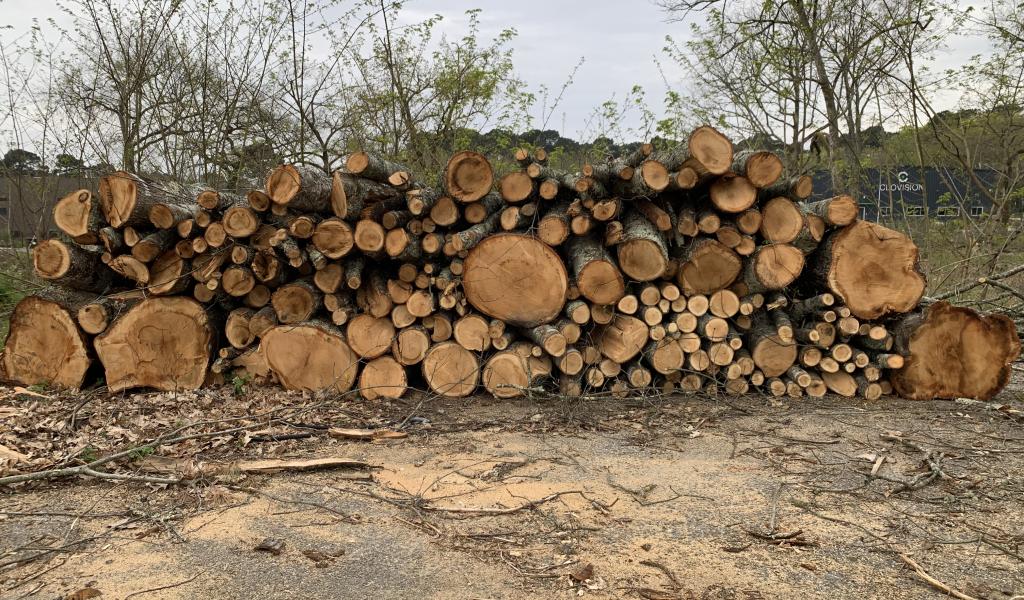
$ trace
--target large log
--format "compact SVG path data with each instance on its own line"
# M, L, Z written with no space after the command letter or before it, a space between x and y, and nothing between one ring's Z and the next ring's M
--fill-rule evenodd
M926 282L920 270L918 248L910 238L901 233L869 221L858 221L826 236L819 247L814 265L814 272L818 280L841 299L856 318L874 320L893 313L905 313L916 307L924 293Z
M903 367L892 374L892 383L898 394L911 399L954 398L964 397L985 400L991 399L1009 382L1012 364L1020 354L1021 344L1014 322L1004 315L983 315L964 307L956 307L940 301L932 304L923 311L903 318L894 330L895 350L906 357Z
M348 345L340 331L334 326L318 321L293 325L281 325L270 328L262 336L260 347L269 367L286 389L315 391L324 390L343 392L350 390L356 379L359 367L358 358Z
M90 355L88 342L72 316L84 299L80 294L55 290L48 297L28 296L19 301L11 314L8 333L0 359L6 378L24 385L54 385L66 388L77 389L81 387L92 361Z
M463 264L462 283L466 300L481 312L515 326L530 327L549 322L561 313L568 289L568 277L562 260L548 245L532 237L518 234L503 233L489 236L470 250Z
M140 387L167 391L196 389L204 383L212 350L213 330L208 314L202 305L187 297L162 297L147 299L137 304L117 320L95 339L96 352L104 368L106 384L111 392Z

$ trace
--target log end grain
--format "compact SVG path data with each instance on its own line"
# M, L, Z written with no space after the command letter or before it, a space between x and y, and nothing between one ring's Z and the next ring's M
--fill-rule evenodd
M136 305L115 322L95 340L96 353L104 367L107 386L113 392L137 387L152 388L164 391L196 389L202 385L205 379L211 351L212 330L205 310L201 304L184 297L150 298Z
M358 358L345 341L340 332L327 325L306 323L298 325L276 326L263 333L260 348L270 369L286 389L315 391L319 390L348 391L355 382L358 369Z
M531 327L552 321L562 310L568 289L568 278L565 266L558 254L546 244L530 236L506 233L489 236L473 248L464 261L463 284L466 299L478 310L489 316L503 320L509 324L524 327Z
M912 399L957 398L963 397L989 400L1007 384L1010 374L1010 364L1020 355L1021 345L1013 321L1004 315L981 315L970 309L952 306L944 302L933 303L922 315L913 315L905 319L896 329L897 346L906 356L903 368L892 373L892 384L899 395Z
M80 388L91 363L86 342L71 314L57 302L33 296L20 300L10 318L9 331L2 355L2 369L7 378L25 385L53 385L74 389Z

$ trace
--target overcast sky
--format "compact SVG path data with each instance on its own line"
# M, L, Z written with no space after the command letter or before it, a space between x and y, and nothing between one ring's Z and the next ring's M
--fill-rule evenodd
M644 87L649 101L654 108L660 107L666 88L655 61L656 57L662 58L666 34L683 41L689 37L689 28L686 24L666 22L664 13L652 0L518 0L497 2L493 0L407 0L401 18L406 21L414 21L439 13L445 17L440 29L454 37L464 33L466 23L465 10L482 7L481 22L482 34L487 40L508 26L518 30L514 59L519 75L534 89L543 84L557 92L582 57L585 61L547 126L573 138L593 137L586 121L596 107L613 96L621 99L635 83ZM0 39L5 43L29 30L35 18L41 21L52 18L65 25L67 21L54 0L0 0L0 25L10 26L0 33ZM971 56L989 50L986 41L978 37L965 36L950 38L949 48L938 56L936 69L960 65ZM681 68L663 59L661 64L674 89L685 91L688 82ZM636 126L638 119L635 114L626 116L629 126ZM947 106L954 103L955 97L943 98ZM539 120L539 109L534 119Z

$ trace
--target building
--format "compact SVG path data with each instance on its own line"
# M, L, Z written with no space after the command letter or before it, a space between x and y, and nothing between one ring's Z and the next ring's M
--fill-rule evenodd
M52 220L53 207L60 198L74 191L82 188L96 190L97 179L93 177L61 176L47 175L43 176L11 174L0 178L0 239L6 244L33 238L41 239L53 236L57 233Z
M861 218L876 221L928 218L950 220L963 217L977 217L992 213L992 204L962 172L948 168L897 167L890 169L865 169L868 193L857 199L861 209ZM830 198L843 190L832 191L830 172L820 171L814 174L814 199ZM993 170L978 169L974 171L979 180L993 186L998 176ZM1020 206L1010 208L1019 212Z

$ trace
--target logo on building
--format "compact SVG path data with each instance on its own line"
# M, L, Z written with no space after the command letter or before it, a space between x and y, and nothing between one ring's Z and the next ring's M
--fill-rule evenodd
M892 183L880 182L879 187L879 192L923 192L924 186L920 183L910 181L910 174L906 171L899 171L896 175L896 182Z

